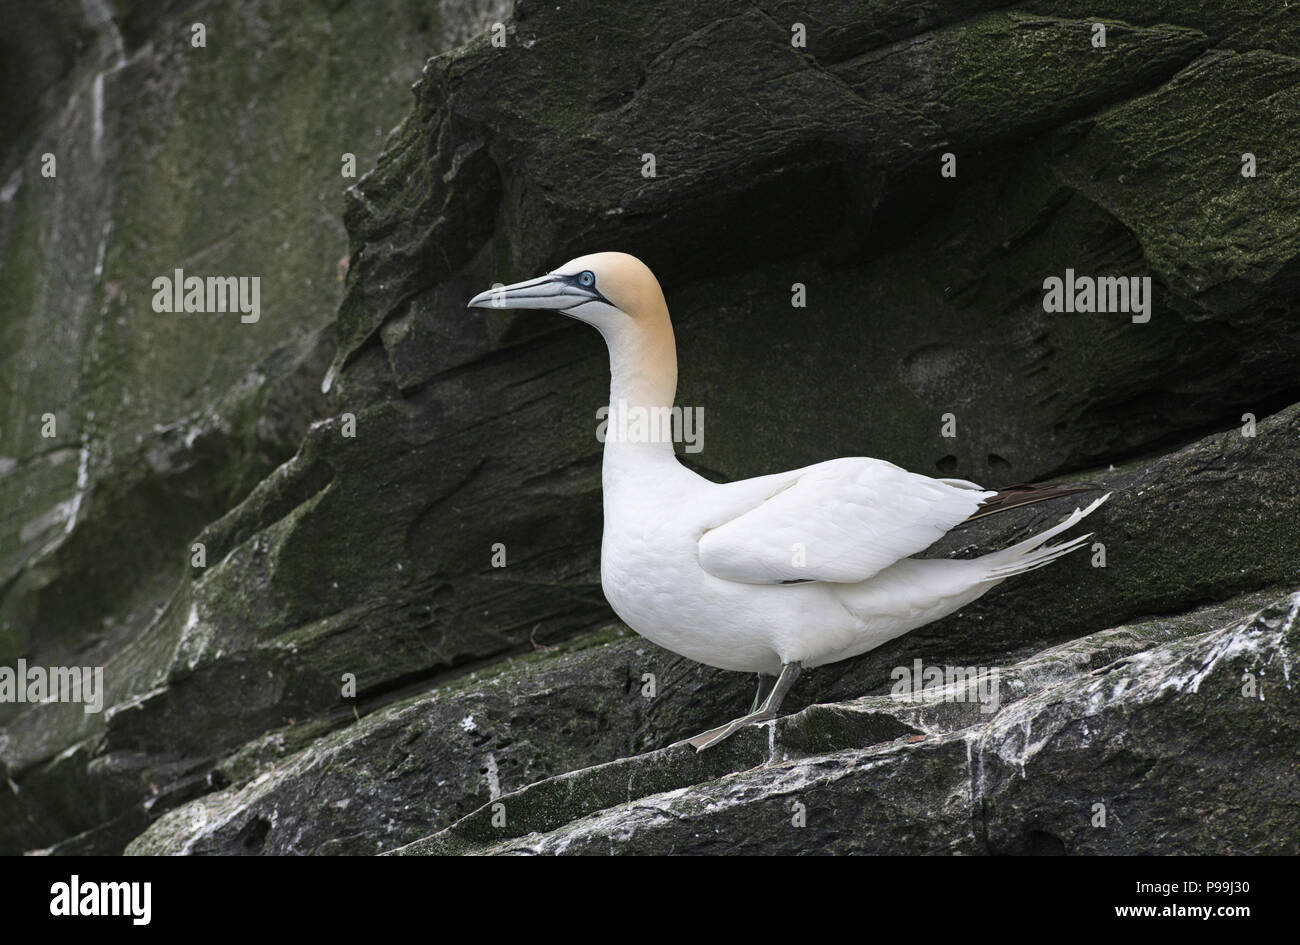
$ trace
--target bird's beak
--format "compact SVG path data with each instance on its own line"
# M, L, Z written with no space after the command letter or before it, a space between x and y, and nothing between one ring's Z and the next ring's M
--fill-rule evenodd
M563 311L600 297L595 293L577 284L575 277L552 273L541 277L507 286L502 286L487 290L469 300L468 307L520 309L533 309Z

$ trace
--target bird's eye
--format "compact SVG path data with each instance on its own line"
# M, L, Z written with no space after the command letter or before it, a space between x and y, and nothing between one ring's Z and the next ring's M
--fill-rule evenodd
M592 287L596 281L594 273L590 271L582 271L578 277L578 284L584 287Z

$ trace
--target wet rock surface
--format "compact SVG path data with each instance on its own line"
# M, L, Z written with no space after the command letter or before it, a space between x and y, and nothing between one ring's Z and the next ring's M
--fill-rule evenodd
M1296 738L1289 672L1300 571L1300 171L1300 27L1281 9L1241 18L1208 3L886 3L548 4L517 2L301 12L279 4L198 3L155 23L129 5L69 6L23 54L28 69L0 101L0 334L0 661L104 666L107 710L0 704L0 851L261 853L497 852L1294 852ZM600 459L594 412L607 398L607 359L597 334L545 314L465 312L471 294L607 247L640 254L665 286L682 356L678 403L706 407L705 449L684 459L709 477L748 477L843 455L876 455L925 474L967 477L991 486L1061 476L1117 490L1088 523L1104 547L1007 583L952 617L800 680L781 719L699 756L672 743L745 710L753 680L683 661L615 626L599 587ZM178 267L197 274L262 274L263 318L153 312L149 281ZM1003 705L904 706L888 697L891 669L913 662L1000 668ZM1043 280L1067 272L1152 277L1151 318L1043 311ZM1054 521L1069 501L961 528L928 554L974 554ZM208 58L187 46L193 21L208 23ZM339 177L341 153L355 152L361 180ZM1259 674L1262 698L1241 696L1245 672ZM58 177L40 177L43 153L58 155ZM807 307L791 308L792 284L807 286ZM504 49L484 29L505 22Z

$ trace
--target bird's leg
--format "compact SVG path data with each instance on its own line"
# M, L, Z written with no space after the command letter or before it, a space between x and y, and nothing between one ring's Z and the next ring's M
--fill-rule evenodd
M752 714L757 711L770 693L777 680L776 676L763 673L757 673L758 681L758 687L751 705L748 714Z
M801 665L797 662L783 664L780 674L760 707L746 715L722 726L702 733L686 741L700 752L722 741L747 724L774 719L784 698L801 672Z

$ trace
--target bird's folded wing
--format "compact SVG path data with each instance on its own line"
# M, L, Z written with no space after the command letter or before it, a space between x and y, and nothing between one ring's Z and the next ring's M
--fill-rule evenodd
M705 532L698 544L700 566L714 576L741 583L767 584L815 581L854 583L865 580L896 561L922 551L976 511L982 501L995 494L957 480L939 480L911 473L885 461L863 458L834 460L807 468L773 494L727 522Z

